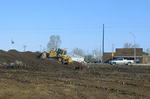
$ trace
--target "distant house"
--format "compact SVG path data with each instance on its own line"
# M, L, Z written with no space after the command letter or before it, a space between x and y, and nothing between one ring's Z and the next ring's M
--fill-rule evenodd
M135 56L134 55L134 51L135 49L133 48L118 48L117 47L116 52L115 51L112 56L112 53L104 53L104 61L105 63L110 62L108 61L115 58L119 58L122 57L120 58L133 59L133 61ZM149 63L149 57L147 53L143 52L143 48L136 48L136 54L136 59L138 63Z

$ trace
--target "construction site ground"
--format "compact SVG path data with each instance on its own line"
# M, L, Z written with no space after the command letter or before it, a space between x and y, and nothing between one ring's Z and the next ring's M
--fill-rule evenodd
M56 61L50 60L42 60L38 57L41 53L25 52L20 52L13 50L7 52L1 50L0 53L0 99L150 99L150 66L116 66L95 64L91 64L87 66L78 63L74 63L67 65L62 65Z

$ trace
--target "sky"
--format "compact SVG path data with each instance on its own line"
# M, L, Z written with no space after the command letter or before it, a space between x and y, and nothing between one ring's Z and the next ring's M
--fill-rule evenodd
M136 43L140 45L140 47L145 49L150 47L150 38L149 40L150 34L150 12L149 14L150 8L150 0L0 0L0 49L8 50L12 48L21 51L23 50L23 46L25 45L27 46L26 50L33 51L38 51L42 49L46 49L49 38L52 35L60 35L62 41L61 48L65 48L71 51L74 48L83 48L86 52L90 51L94 49L100 49L102 44L102 24L105 24L105 51L108 52L112 51L112 44L116 48L122 48L124 43L134 43L134 37L131 33L135 35L136 39L135 38ZM14 45L10 44L12 39L15 43Z

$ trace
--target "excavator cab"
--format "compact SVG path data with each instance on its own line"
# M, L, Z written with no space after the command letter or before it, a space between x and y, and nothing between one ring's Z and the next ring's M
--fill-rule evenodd
M62 62L62 64L67 64L71 62L72 62L71 56L70 58L67 54L67 51L64 49L60 49L60 47L57 51L57 55L58 61Z
M60 56L65 55L67 54L67 51L64 49L60 49L60 47L57 51L57 55L62 55Z

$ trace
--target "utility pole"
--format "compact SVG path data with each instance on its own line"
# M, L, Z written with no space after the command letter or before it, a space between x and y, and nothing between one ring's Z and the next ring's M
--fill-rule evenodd
M134 34L134 60L136 64L136 44L135 40L136 38Z
M105 33L104 28L104 23L103 25L103 30L102 43L102 63L104 63L104 51L105 43L104 45L105 41L105 36L104 31Z
M136 38L137 37L133 34L135 33L130 32L130 33L133 37L134 41L134 61L136 64L136 40L135 42Z

